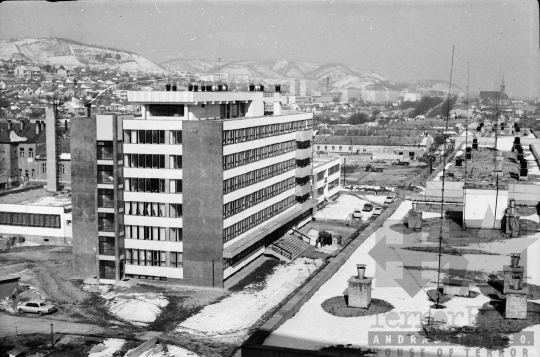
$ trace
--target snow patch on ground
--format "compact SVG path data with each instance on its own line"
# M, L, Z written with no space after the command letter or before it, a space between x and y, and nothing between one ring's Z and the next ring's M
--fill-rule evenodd
M156 345L155 347L149 350L142 353L139 357L196 357L200 357L197 354L181 347L173 345Z
M108 310L117 317L127 322L140 326L144 326L155 321L157 317L161 312L162 308L166 307L169 302L161 293L127 293L112 290L110 286L94 285L84 285L83 290L99 293L104 300L105 298Z
M15 247L31 247L40 246L41 244L31 242L27 241L21 243L17 243L16 242Z
M339 250L339 246L335 245L327 245L316 249L316 251L328 254L330 254L338 250Z
M92 348L89 354L89 357L111 357L118 351L122 348L126 341L122 339L109 338L105 340L100 344L97 345Z
M292 263L277 266L273 272L262 285L249 285L243 291L235 293L216 303L205 307L200 312L181 323L176 330L182 332L186 332L196 335L210 336L216 338L221 338L228 342L241 340L247 337L249 329L266 313L280 302L304 281L319 267L324 263L320 258L315 260L304 258L299 258Z

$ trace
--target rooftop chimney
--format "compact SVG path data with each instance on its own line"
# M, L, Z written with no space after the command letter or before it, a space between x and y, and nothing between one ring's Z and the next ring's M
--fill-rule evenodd
M520 258L520 254L516 253L510 255L511 257L511 267L518 267L519 262Z
M37 122L36 120L35 125L36 137L40 132L40 124L38 120Z
M90 102L86 104L85 103L86 113L86 117L91 117L91 102Z
M8 124L7 127L8 131L11 130L11 124L12 124L10 120L8 120L7 123Z
M366 266L365 264L357 264L357 278L359 279L363 279L365 278L365 274Z
M170 84L166 84L166 91L170 91L171 89L171 85Z
M521 290L522 288L522 280L521 276L517 275L514 275L512 278L512 288L515 290Z

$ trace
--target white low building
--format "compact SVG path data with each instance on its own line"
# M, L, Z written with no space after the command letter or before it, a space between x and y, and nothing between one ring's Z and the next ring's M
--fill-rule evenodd
M64 195L55 195L47 193L45 189L42 188L33 190L4 195L0 197L0 235L23 235L27 241L40 244L67 244L72 242L72 228L71 197Z

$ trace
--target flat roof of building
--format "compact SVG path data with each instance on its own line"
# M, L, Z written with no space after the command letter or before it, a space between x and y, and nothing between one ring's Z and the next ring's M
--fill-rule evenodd
M14 204L38 206L64 207L71 205L71 198L67 195L62 195L50 193L44 188L39 188L21 192L17 192L0 196L0 204Z
M313 158L313 168L317 168L317 167L321 166L330 162L337 161L341 162L341 158L339 157L324 157L318 156Z

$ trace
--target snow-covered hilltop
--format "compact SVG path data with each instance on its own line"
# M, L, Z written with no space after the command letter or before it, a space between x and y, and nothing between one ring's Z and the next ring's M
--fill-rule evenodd
M5 40L0 40L0 58L9 59L22 59L35 64L65 65L72 66L88 66L97 68L114 69L124 71L165 72L160 66L145 58L134 53L118 50L87 45L64 39L45 39L25 38L27 39Z

